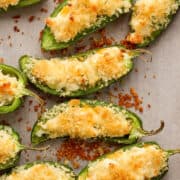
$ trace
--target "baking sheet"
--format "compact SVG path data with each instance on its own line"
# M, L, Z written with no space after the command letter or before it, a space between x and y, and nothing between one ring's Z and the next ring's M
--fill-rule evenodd
M116 94L119 92L113 92L113 87L115 86L127 93L131 87L135 88L138 93L143 99L144 112L141 114L137 112L143 120L144 126L147 129L158 128L161 119L165 121L165 127L162 133L155 136L145 138L142 140L154 141L158 142L163 148L167 149L180 148L180 76L180 49L180 11L174 19L170 26L152 46L148 49L153 52L153 61L150 63L146 63L140 60L135 60L135 67L136 71L131 72L121 83L117 83L109 88L105 89L98 97L98 99L109 101L109 92ZM0 16L0 57L5 59L5 63L13 66L18 67L18 58L23 55L27 54L38 57L47 57L50 55L42 52L40 48L39 35L44 26L44 20L52 11L55 5L52 0L47 0L37 5L27 8L14 10ZM33 105L29 106L29 101L32 98L26 98L24 104L25 105L15 112L8 115L0 115L0 121L4 120L15 128L20 134L22 138L22 143L29 145L30 143L30 132L27 131L27 127L31 127L37 118L37 114L33 109ZM30 151L21 153L21 158L19 164L35 161L38 153L40 154L43 160L57 160L55 155L57 146L58 148L62 140L55 140L45 143L45 145L50 144L51 148L46 152L34 152ZM109 35L115 37L118 43L125 36L128 29L128 17L124 16L117 21L111 24L106 28ZM180 156L177 155L170 158L169 168L170 167L168 174L164 178L164 180L180 180ZM47 106L50 107L57 102L57 97L50 96L47 102ZM12 17L18 15L22 15L17 24ZM41 12L41 7L48 9L48 13ZM35 20L30 23L29 20L30 16L35 16ZM17 26L20 30L20 32L14 32L14 26ZM117 98L112 98L113 102L117 104ZM151 104L151 108L147 108L147 104ZM93 98L93 96L89 96L88 98ZM37 104L34 100L33 104ZM80 170L76 170L77 173Z

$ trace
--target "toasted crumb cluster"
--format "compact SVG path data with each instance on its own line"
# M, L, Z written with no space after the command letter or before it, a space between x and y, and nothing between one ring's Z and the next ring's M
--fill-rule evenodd
M127 108L135 108L133 109L137 110L142 113L143 112L142 101L139 96L135 89L134 88L130 88L130 93L125 93L125 94L121 92L118 95L119 102L118 103L119 105L124 107Z
M90 142L81 140L73 139L69 139L69 140L62 142L60 146L57 151L56 156L59 161L64 161L64 163L70 162L74 168L79 168L82 161L90 161L94 160L100 156L111 151L112 145L112 144L110 145L103 142L96 141L94 142Z

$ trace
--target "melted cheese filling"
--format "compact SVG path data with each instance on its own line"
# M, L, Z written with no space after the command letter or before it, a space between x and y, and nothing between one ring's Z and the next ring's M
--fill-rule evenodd
M85 29L90 27L94 23L96 22L98 17L103 16L111 16L117 12L117 16L119 12L120 13L127 12L131 9L131 4L129 0L69 0L68 4L63 7L63 8L56 17L51 17L47 18L46 23L48 27L50 27L51 30L54 35L57 42L66 42L72 39L80 32Z
M38 60L32 59L32 66L26 65L30 71L30 77L34 83L36 78L40 82L45 84L52 89L56 89L58 91L62 91L61 94L67 95L74 91L86 89L89 87L94 87L98 82L102 81L106 84L109 81L113 79L117 79L121 77L126 74L129 70L131 56L129 55L129 51L125 52L117 47L108 48L102 49L95 53L88 56L85 60L82 57L82 61L77 58L69 58L64 60L56 59L51 59L50 61L46 60ZM33 80L32 76L35 78Z
M154 145L144 145L146 146L140 148L138 147L134 147L129 150L125 151L121 150L109 155L105 158L98 161L93 164L91 164L88 170L88 172L86 180L141 180L150 179L159 175L162 168L167 168L167 164L166 159L167 153L158 148Z
M151 36L153 32L157 31L162 28L164 28L169 24L169 20L168 16L171 14L175 14L179 6L179 4L177 0L138 0L135 5L134 9L134 13L131 21L131 25L134 32L130 34L127 38L127 40L133 43L138 44L143 43L143 41Z
M71 100L66 108L54 118L49 120L48 121L44 123L45 122L40 123L41 129L42 127L42 132L48 133L51 138L61 137L65 136L69 136L72 138L80 138L82 139L98 137L121 137L126 135L130 133L131 129L132 129L130 121L127 121L125 115L121 112L116 112L112 108L108 107L98 106L93 107L88 105L89 104L84 104L80 106L80 101L78 100Z
M16 153L18 152L18 148L16 140L11 136L4 130L0 130L0 164L4 164L11 158L15 157Z
M3 74L0 70L0 106L7 105L11 103L15 97L20 97L23 89L23 84L19 82L18 81L16 77L12 77L9 75Z
M71 173L70 172L66 173L66 169L62 169L55 167L51 165L45 164L38 164L26 169L18 169L17 171L13 171L10 175L5 178L5 180L72 180L75 179L71 177Z
M20 0L0 0L0 8L6 9L10 6L14 6L18 4Z

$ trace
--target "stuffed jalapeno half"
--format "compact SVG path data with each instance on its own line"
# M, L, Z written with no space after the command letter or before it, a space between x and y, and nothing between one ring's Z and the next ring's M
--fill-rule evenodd
M75 175L72 170L68 167L64 165L60 164L56 162L48 162L44 161L46 162L35 162L26 164L22 166L17 167L13 169L8 173L1 176L0 177L1 180L75 180Z
M21 105L22 101L22 97L26 95L35 96L37 99L37 95L34 94L34 93L27 89L26 88L27 81L25 76L18 70L13 67L4 64L0 64L0 114L2 114L9 113L14 111ZM38 96L38 100L42 103L42 101Z
M37 3L41 1L42 0L1 0L0 3L0 13L3 12L5 12L10 9L24 7L32 5Z
M127 37L126 39L129 43L137 45L137 47L143 47L148 45L158 37L162 31L166 29L169 24L178 10L180 6L180 0L137 0L133 8L133 11L132 16L130 22L131 31Z
M0 172L4 170L8 169L16 165L17 161L18 161L20 156L20 152L23 150L44 150L47 148L33 148L27 147L23 145L20 143L20 139L19 135L15 130L8 126L0 125Z
M107 154L101 157L94 161L89 163L89 165L82 170L79 175L77 179L78 180L134 180L141 179L143 180L147 179L148 180L160 180L165 174L168 170L168 160L170 156L176 153L180 153L180 150L165 150L160 147L157 143L151 142L145 142L143 143L134 144L130 146L124 147L112 153Z
M93 100L86 100L72 99L72 100L56 105L51 109L44 112L34 126L31 135L31 140L34 145L38 144L45 141L49 139L60 138L66 137L84 139L84 140L91 139L100 139L111 142L125 144L130 144L136 142L140 138L144 136L156 134L163 129L164 123L162 122L161 126L158 130L149 132L143 130L141 120L133 113L127 110L115 105L99 101Z
M42 40L41 45L43 49L48 50L55 50L65 48L69 46L87 35L100 29L104 27L109 23L116 19L122 14L126 13L130 11L132 6L132 0L64 0L62 4L61 2L54 11L51 16L46 19L46 26L43 32Z
M28 56L24 56L20 58L20 67L21 69L30 81L32 83L38 88L44 92L63 97L74 97L86 95L97 91L108 86L113 83L119 80L124 76L130 72L133 67L132 59L138 56L141 53L137 50L128 50L122 47L116 46L111 46L113 47L108 47L89 51L84 53L68 57L62 58L54 58L49 60L43 59L36 59L32 57Z

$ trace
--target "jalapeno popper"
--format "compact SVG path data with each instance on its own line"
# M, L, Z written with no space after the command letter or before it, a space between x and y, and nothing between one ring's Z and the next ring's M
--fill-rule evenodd
M54 58L50 60L42 59L36 59L32 57L27 56L23 56L20 60L20 68L32 83L38 88L45 92L63 97L74 97L86 95L97 91L108 86L113 83L119 80L124 76L130 72L133 67L132 59L139 55L141 53L137 50L130 51L122 47L114 46L105 48L93 50L82 54L78 54L70 57L60 58Z
M115 105L93 100L82 100L74 99L67 102L55 106L51 109L44 112L34 126L31 135L31 140L33 144L38 144L49 139L68 137L72 138L89 139L100 139L112 142L125 144L129 144L137 141L137 139L148 135L152 135L157 133L163 129L164 123L162 122L161 126L158 130L149 132L143 130L141 121L136 115L129 111L120 107Z
M42 0L0 0L0 12L7 11L9 9L21 7L29 6L37 3L41 1Z
M92 162L85 168L82 171L79 175L78 180L141 180L158 180L162 179L163 175L168 171L168 160L170 156L176 153L180 153L180 150L164 150L157 144L153 142L146 142L142 143L136 144L122 148L112 153L103 156Z
M47 148L33 148L27 147L21 144L20 142L20 138L18 133L14 130L11 127L7 126L0 125L0 171L8 169L16 165L17 161L18 161L20 156L20 152L23 150L44 150Z
M137 0L134 6L131 21L130 20L131 32L127 37L127 41L138 46L139 47L146 46L148 45L158 37L163 30L167 28L167 27L178 10L180 6L180 0Z
M1 176L0 177L1 180L75 180L75 176L72 170L68 167L55 162L32 162L34 163L25 164L25 165L14 168L11 172Z
M42 40L41 44L43 49L48 50L53 50L65 48L76 42L78 40L95 31L102 28L119 17L122 14L129 12L132 6L132 0L65 0L64 2L59 4L50 17L47 18L46 22L46 26L43 33Z
M42 103L43 103L41 99L36 95L32 92L25 88L26 84L26 79L24 75L19 71L13 67L4 64L0 64L0 114L3 114L8 113L14 111L21 105L22 101L22 97L26 95L34 96Z

